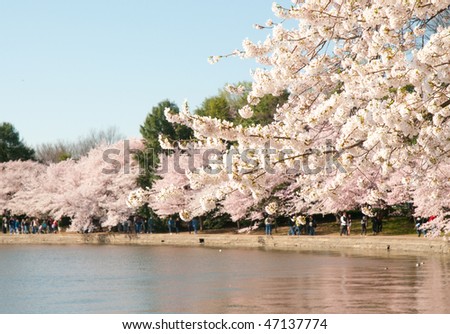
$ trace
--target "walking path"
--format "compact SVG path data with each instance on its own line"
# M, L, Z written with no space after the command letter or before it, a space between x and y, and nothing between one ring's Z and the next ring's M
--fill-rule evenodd
M22 235L0 235L0 245L29 244L82 244L105 245L160 245L226 248L248 248L270 250L283 250L296 251L300 250L315 251L332 251L349 250L361 252L378 254L382 253L387 254L450 254L450 242L442 239L419 238L413 235L397 236L384 236L380 235L372 236L344 236L340 237L335 235L317 236L293 236L281 235L269 236L249 234L245 235L229 234L192 234L184 233L171 235L167 234L139 234L95 233L89 234L61 233L59 234Z

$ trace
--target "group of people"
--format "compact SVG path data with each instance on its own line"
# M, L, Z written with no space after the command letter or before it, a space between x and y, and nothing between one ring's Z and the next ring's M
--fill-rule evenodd
M300 215L302 216L293 217L290 221L289 219L289 230L288 234L291 235L310 235L312 236L316 234L315 230L317 227L317 223L314 217L310 215L304 216Z
M2 215L2 233L5 234L15 235L22 234L36 234L55 233L59 233L59 223L57 220L47 219L25 218L23 219L18 217L10 216Z
M34 234L55 233L59 233L59 222L55 219L40 219L27 217L23 218L11 215L5 210L1 216L2 234ZM124 233L151 234L155 231L154 218L151 216L147 219L141 216L130 217L130 218L117 226L117 230ZM310 215L305 216L301 215L289 219L289 235L315 235L316 231L317 223L314 217ZM351 234L352 222L352 216L346 212L344 212L338 216L340 224L340 236L345 235L347 236ZM170 216L167 221L167 227L168 233L180 233L182 228L182 224L179 217L175 216ZM419 237L426 234L425 224L435 218L435 216L428 218L417 217L415 220L415 227ZM273 230L276 226L275 218L271 215L266 215L264 222L266 235L271 235ZM383 224L381 217L376 215L371 218L373 235L382 232ZM197 234L200 226L199 219L196 217L187 223L187 229L189 233ZM361 235L366 235L370 218L364 214L361 219Z
M118 223L118 232L126 233L127 234L131 233L140 234L153 234L155 231L155 219L151 216L147 219L141 216L134 216L136 217L131 217L122 223ZM167 221L167 229L169 234L180 233L182 229L180 218L170 216ZM187 223L187 228L189 233L197 234L199 229L199 221L197 217Z
M425 236L427 233L427 231L426 224L430 222L436 218L436 216L432 216L428 218L422 217L416 217L415 223L415 227L418 237L422 236L421 235Z
M345 235L350 235L351 233L352 222L352 218L350 214L344 212L339 216L340 228L340 236ZM383 224L381 217L375 215L372 219L372 230L373 234L377 234L382 232ZM366 235L369 221L369 217L367 215L363 215L361 219L361 235Z
M174 231L177 235L181 230L181 222L179 217L175 217L175 220L173 217L169 217L167 223L169 234L172 234ZM187 226L189 234L193 233L197 235L199 228L199 222L198 218L194 217L191 221L187 222Z
M151 216L147 219L141 216L137 216L133 217L130 217L125 221L117 225L118 232L129 234L129 233L142 234L152 234L154 231L154 220Z
M316 234L317 223L315 219L310 215L305 216L300 216L292 217L288 222L289 226L289 230L288 235L310 235L312 236ZM265 235L271 235L273 230L276 226L276 221L271 215L267 215L264 220L265 230Z
M344 211L340 217L340 236L345 235L350 235L351 229L352 219L351 221L351 216L345 212Z

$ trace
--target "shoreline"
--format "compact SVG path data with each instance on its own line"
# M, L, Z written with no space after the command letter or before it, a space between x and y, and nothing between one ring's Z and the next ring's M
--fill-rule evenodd
M126 245L159 246L163 245L172 246L199 247L224 248L237 248L292 251L354 251L366 253L387 253L395 255L414 255L433 254L450 255L450 242L440 239L419 238L415 236L384 236L380 235L372 236L335 236L331 235L323 236L298 236L276 235L269 236L248 234L244 235L232 234L192 234L184 233L171 235L167 234L138 234L98 233L87 234L67 233L57 233L59 234L19 235L0 234L0 245Z

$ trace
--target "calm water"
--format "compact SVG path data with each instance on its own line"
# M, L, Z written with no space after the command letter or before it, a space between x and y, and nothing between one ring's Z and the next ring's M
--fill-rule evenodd
M0 246L0 313L450 313L450 258L437 256L427 257L398 257L386 255L380 257L360 256L343 253L314 253L268 252L256 250L222 250L203 248L100 246ZM416 263L424 261L424 265L416 267Z

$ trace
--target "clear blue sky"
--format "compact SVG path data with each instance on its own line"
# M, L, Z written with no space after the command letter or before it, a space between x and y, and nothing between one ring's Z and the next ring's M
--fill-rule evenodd
M172 1L140 0L66 1L0 0L0 122L9 122L13 124L27 144L33 146L62 139L72 141L86 134L92 129L104 129L115 125L126 137L139 137L139 127L152 107L167 98L180 105L186 98L194 109L204 98L214 95L224 84L250 79L249 73L256 63L237 58L225 60L211 66L207 61L207 56L225 54L241 46L242 40L247 37L255 41L264 40L269 31L258 31L252 27L254 23L263 23L273 16L271 9L272 0L184 0Z

